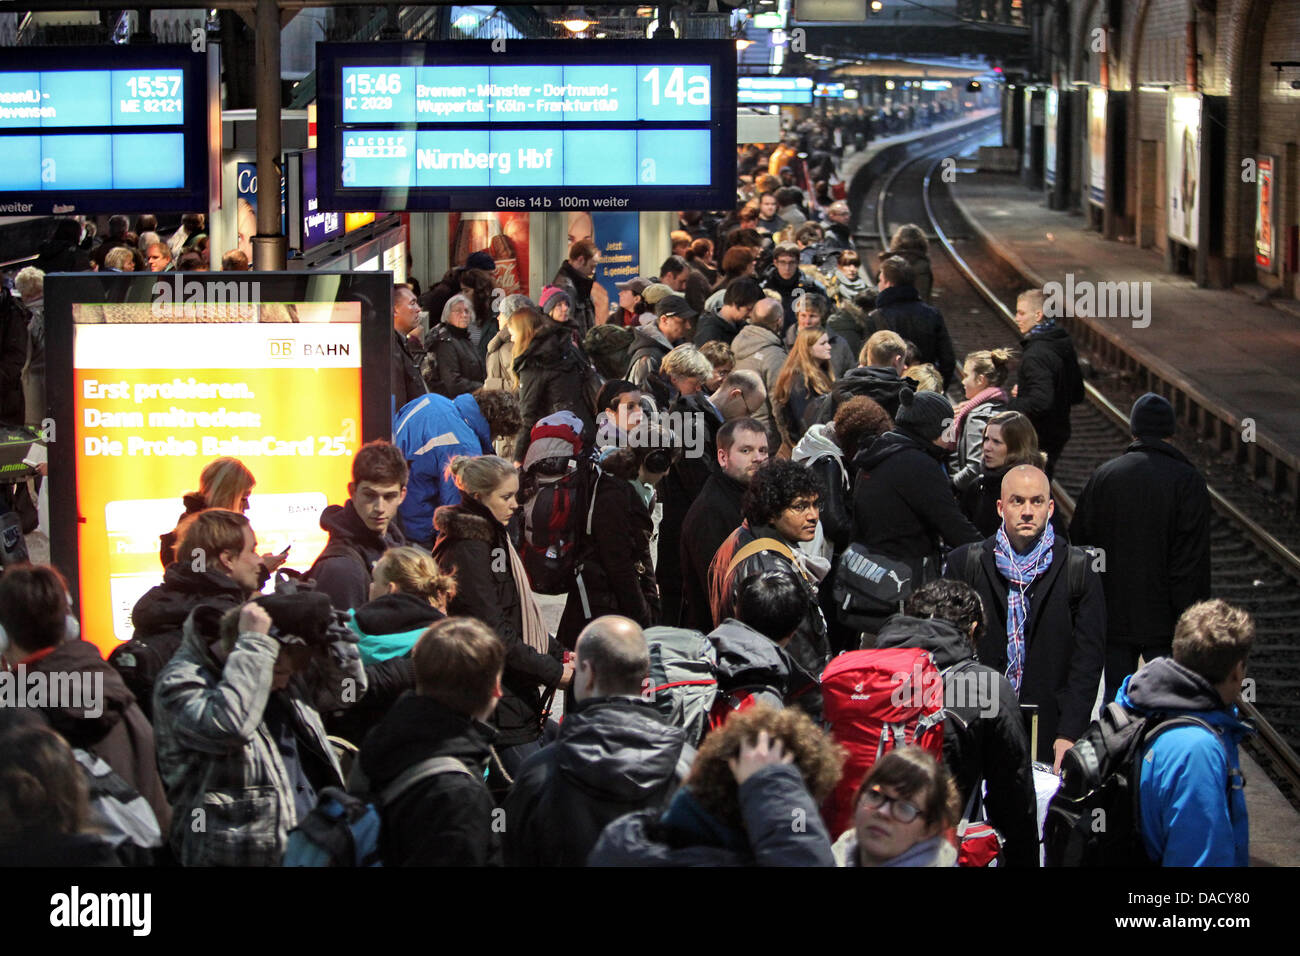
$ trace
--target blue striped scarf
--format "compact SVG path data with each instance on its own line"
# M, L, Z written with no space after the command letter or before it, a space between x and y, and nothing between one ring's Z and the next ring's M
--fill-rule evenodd
M1030 608L1026 591L1032 582L1049 568L1052 562L1055 537L1052 527L1048 524L1034 547L1026 555L1018 555L1010 543L1003 524L996 533L995 558L997 569L1008 582L1007 629L1007 649L1008 659L1006 675L1016 693L1020 692L1026 658L1025 627Z

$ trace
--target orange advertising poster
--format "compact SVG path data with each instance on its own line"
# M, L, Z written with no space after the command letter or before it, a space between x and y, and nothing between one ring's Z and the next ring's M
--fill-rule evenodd
M257 479L247 512L262 554L290 548L287 566L306 571L327 540L318 519L329 501L345 499L352 457L360 445L361 400L360 321L356 304L275 304L292 314L292 324L263 321L202 324L136 324L127 316L76 315L73 371L82 633L106 654L132 634L131 610L142 594L162 580L158 536L176 527L183 493L197 489L201 469L223 455L239 458ZM81 309L141 308L137 306L77 306Z

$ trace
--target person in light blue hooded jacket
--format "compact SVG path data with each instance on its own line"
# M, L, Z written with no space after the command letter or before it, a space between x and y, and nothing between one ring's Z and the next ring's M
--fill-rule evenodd
M399 410L394 422L393 442L406 458L410 471L406 497L397 511L407 539L428 549L434 541L433 515L438 506L459 504L462 498L446 468L457 455L477 456L494 453L493 438L513 435L520 426L518 399L507 391L482 389L451 399L432 393L419 396Z
M1239 769L1238 744L1252 730L1239 719L1235 705L1245 676L1245 665L1254 637L1254 623L1248 614L1218 599L1193 604L1181 616L1176 627L1171 658L1157 658L1124 680L1116 702L1141 714L1193 715L1213 727L1177 727L1159 735L1144 754L1139 786L1140 827L1147 855L1164 866L1249 866L1249 828L1243 778Z

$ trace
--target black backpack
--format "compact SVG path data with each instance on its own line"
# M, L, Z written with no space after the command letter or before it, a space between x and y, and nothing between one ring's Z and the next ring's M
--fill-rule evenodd
M1062 759L1062 781L1048 808L1043 830L1046 866L1059 867L1149 867L1157 865L1146 853L1140 827L1139 784L1143 757L1153 741L1164 732L1178 727L1199 726L1219 737L1212 725L1196 716L1141 715L1111 701Z

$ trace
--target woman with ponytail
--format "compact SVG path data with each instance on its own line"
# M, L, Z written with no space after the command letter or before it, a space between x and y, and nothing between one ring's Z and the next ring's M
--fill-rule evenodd
M949 462L955 488L960 493L974 483L981 473L984 429L989 420L1006 408L1009 397L1004 388L1008 378L1010 363L1015 353L1007 348L972 352L965 357L962 382L967 400L956 407L952 434L956 439L956 447Z
M503 794L518 767L526 757L540 749L542 734L553 693L568 687L573 675L572 665L563 662L561 648L547 630L519 556L507 532L507 526L518 507L519 476L513 464L497 456L455 457L447 467L463 497L460 504L438 508L433 523L439 535L432 554L440 568L456 578L456 593L449 603L449 613L477 618L493 629L507 649L502 685L505 692L491 719L498 732L496 747L500 765L494 764L489 786L497 795Z
M415 689L415 673L410 654L416 642L432 624L445 617L448 603L456 591L455 580L442 570L428 553L417 547L404 546L386 550L374 566L368 603L348 612L347 626L359 639L357 647L367 674L367 691L354 706L329 717L328 728L332 734L343 737L359 746L369 729L379 722L404 691Z

